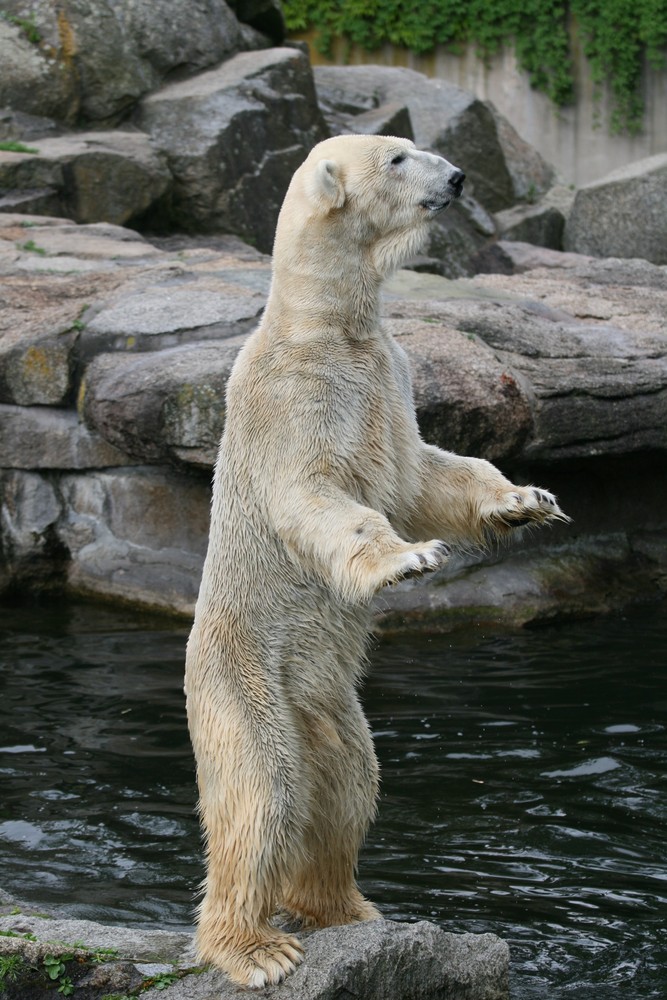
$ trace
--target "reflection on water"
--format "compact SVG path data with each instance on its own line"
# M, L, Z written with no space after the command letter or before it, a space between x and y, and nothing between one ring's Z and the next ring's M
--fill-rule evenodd
M378 645L364 696L384 774L380 810L361 859L362 885L388 916L405 919L431 918L450 931L494 931L511 942L514 999L551 998L664 997L667 992L667 800L664 782L667 759L667 613L654 605L615 617L508 634L479 629L447 636L406 638ZM194 812L194 773L184 714L181 673L187 629L139 614L78 604L0 611L0 774L0 858L3 887L18 897L67 910L70 915L106 920L190 924L194 894L202 875L199 834Z

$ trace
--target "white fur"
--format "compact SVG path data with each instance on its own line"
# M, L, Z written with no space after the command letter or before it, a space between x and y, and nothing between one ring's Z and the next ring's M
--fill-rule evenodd
M400 138L356 136L330 139L316 147L293 178L278 221L271 292L262 323L241 351L228 385L226 425L215 473L209 546L187 657L188 718L197 761L201 817L206 838L208 871L198 930L199 956L224 968L235 981L253 987L277 982L302 960L299 941L276 930L268 921L278 905L312 926L376 918L376 909L361 896L354 879L359 846L375 810L378 775L372 741L355 690L363 667L372 596L386 583L439 568L446 561L449 544L483 543L489 533L505 534L511 525L563 516L550 493L515 486L487 461L457 456L425 444L418 433L406 356L378 322L378 291L385 274L419 246L430 219L456 195L456 167Z

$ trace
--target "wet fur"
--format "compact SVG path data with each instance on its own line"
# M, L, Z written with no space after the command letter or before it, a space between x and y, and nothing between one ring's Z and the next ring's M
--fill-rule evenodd
M190 731L197 761L201 820L206 840L207 874L197 936L200 958L224 969L235 982L254 988L277 982L293 971L304 955L299 940L272 927L271 916L280 907L312 927L375 919L378 911L361 894L354 879L358 850L375 811L379 773L369 731L356 691L363 667L373 595L385 584L442 566L452 544L480 544L525 522L538 524L562 515L553 497L544 491L515 486L487 461L457 456L425 444L418 433L405 354L378 321L378 293L383 277L420 245L431 214L420 205L420 197L446 197L454 168L444 160L420 153L406 140L361 136L331 139L317 147L292 181L277 227L272 288L264 318L239 355L228 385L226 426L215 471L209 547L187 655L186 687Z

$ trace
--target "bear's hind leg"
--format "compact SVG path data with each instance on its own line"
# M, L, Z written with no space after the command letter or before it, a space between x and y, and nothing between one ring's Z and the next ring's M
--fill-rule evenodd
M199 760L200 810L207 848L207 872L204 897L199 907L197 948L200 959L225 971L232 981L245 987L258 988L281 982L303 960L303 948L296 938L277 929L269 923L279 895L279 888L302 851L303 812L295 792L298 781L291 765L292 757L283 746L276 746L271 754L248 754L243 739L235 739L228 725L226 745L221 750L226 759L224 782L218 771Z
M318 715L302 713L305 732L304 738L312 768L312 817L304 836L307 859L293 870L288 881L283 887L282 904L289 913L299 918L305 926L331 926L377 919L381 916L375 906L361 894L355 878L360 846L375 812L378 786L378 766L367 722L357 700L354 696L344 707Z

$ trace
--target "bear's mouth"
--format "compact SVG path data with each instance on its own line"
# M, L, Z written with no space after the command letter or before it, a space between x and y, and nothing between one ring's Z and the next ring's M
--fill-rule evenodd
M421 207L434 214L442 211L448 207L451 202L451 197L444 197L446 198L430 199L425 199L420 203Z
M465 175L462 171L455 171L454 175L449 179L442 190L423 200L420 204L424 209L430 213L436 214L441 212L449 206L453 200L460 198L462 194Z

